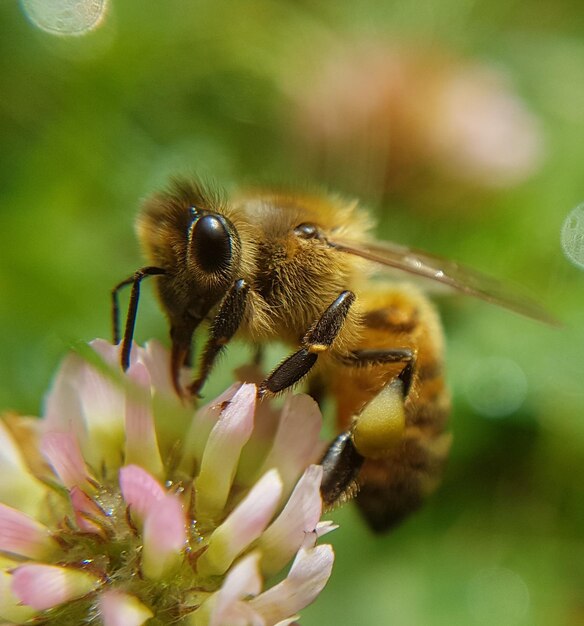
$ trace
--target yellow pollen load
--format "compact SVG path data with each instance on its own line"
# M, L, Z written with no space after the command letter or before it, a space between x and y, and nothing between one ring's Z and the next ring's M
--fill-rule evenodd
M399 442L402 438L405 427L405 419L403 389L403 382L399 379L395 379L384 387L380 392L363 410L355 420L353 428L353 441L357 450L362 456L373 459L387 456Z

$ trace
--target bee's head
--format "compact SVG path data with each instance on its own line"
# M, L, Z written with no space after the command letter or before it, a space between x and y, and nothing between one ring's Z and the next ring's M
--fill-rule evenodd
M237 231L229 219L220 213L195 206L190 206L191 221L188 227L187 236L186 264L194 282L203 290L214 291L227 286L234 278L234 270L239 266L240 246L240 241Z
M196 182L176 180L167 191L158 193L147 200L139 217L137 225L139 238L151 262L164 269L164 275L158 278L158 291L173 326L188 328L189 332L200 323L231 286L239 270L241 251L240 237L232 222L225 214L225 203L217 193Z

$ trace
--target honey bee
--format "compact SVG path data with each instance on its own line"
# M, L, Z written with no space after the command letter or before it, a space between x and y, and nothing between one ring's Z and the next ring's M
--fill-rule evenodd
M257 386L260 399L291 388L304 379L336 399L338 434L323 457L324 475L321 489L324 502L331 507L354 496L368 524L376 531L386 531L415 509L438 485L451 443L446 427L451 404L444 379L443 332L437 312L424 293L401 282L373 279L385 268L393 268L430 279L544 321L552 321L545 311L486 277L449 261L395 244L373 241L369 216L354 203L335 196L267 190L239 195L228 200L197 182L175 181L168 190L147 199L136 222L139 239L152 265L140 269L113 289L114 336L119 344L118 293L123 286L133 285L121 353L122 365L128 367L141 281L148 276L156 276L159 297L170 323L172 379L177 393L187 397L199 394L219 354L233 338L241 339L260 349L267 342L280 339L294 350ZM183 365L190 365L194 331L205 321L210 327L193 382L184 390L178 379Z

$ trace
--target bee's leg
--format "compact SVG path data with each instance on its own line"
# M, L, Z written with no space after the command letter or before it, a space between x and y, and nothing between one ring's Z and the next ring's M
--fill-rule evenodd
M355 494L357 487L356 480L365 459L355 448L350 431L345 431L336 437L329 446L320 463L323 467L323 476L320 489L324 504L328 508L352 498Z
M404 398L409 393L412 383L414 375L416 360L415 352L410 348L397 348L395 349L378 349L356 350L339 358L347 365L359 367L359 366L376 365L391 363L404 363L404 367L397 377L403 382Z
M209 336L202 355L197 377L188 389L192 395L197 395L208 377L216 358L231 339L239 327L244 315L250 286L244 279L238 279L230 288L221 302L219 310L211 325Z
M425 358L425 365L420 367L416 352L405 350L390 351L366 350L354 352L346 363L360 365L394 362L402 352L406 364L400 373L389 380L373 398L353 417L350 432L352 442L357 452L366 459L358 476L359 490L349 484L338 496L338 491L323 492L323 499L335 498L333 504L357 495L356 504L371 529L377 532L384 532L395 526L420 507L428 495L434 491L440 481L450 445L450 435L444 432L444 424L448 409L448 400L441 379L441 370ZM331 477L346 475L348 469L339 464ZM415 379L415 402L411 401L409 393Z
M120 340L119 319L119 308L118 293L125 286L132 285L132 287L123 339L122 341L121 364L125 371L129 366L131 346L134 332L140 293L141 280L149 276L166 274L166 270L153 266L149 266L137 270L133 275L122 281L113 288L111 293L112 297L112 313L113 339L115 344L119 344Z
M409 348L361 350L339 357L342 362L350 366L362 366L389 363L403 363L404 367L398 375L387 383L371 401L366 404L354 418L350 429L340 434L332 443L321 461L324 470L321 492L325 506L331 507L354 497L358 492L357 479L365 459L381 457L399 443L403 435L405 424L404 402L412 383L415 361L415 352Z
M319 319L306 334L302 341L302 348L288 357L273 370L270 374L260 385L257 396L262 397L267 393L276 394L292 386L306 376L317 360L318 354L328 350L342 327L351 306L355 299L355 295L350 291L343 291L327 308Z

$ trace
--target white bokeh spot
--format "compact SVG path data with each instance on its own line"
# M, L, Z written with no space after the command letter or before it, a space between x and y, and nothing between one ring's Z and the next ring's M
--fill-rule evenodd
M32 23L43 31L56 35L69 36L76 36L85 34L97 28L102 22L107 11L109 0L20 0L23 11Z
M584 269L584 202L570 212L564 221L561 232L561 243L564 253L568 260L581 269Z

